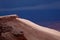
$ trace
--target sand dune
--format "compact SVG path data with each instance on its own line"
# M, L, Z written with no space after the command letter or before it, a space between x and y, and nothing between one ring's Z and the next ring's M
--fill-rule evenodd
M16 18L14 17L14 19L12 20L11 18L9 21L5 23L6 24L10 26L14 29L11 32L7 34L5 33L5 34L3 34L3 37L5 35L5 37L9 38L10 37L12 40L15 40L16 39L16 40L22 40L22 39L20 39L20 36L19 39L18 39L18 37L17 38L13 36L12 34L21 34L21 31L23 32L24 36L26 39L25 40L27 39L27 40L60 40L60 31L57 31L53 29L48 28L38 25L28 20L25 19L19 18L18 17ZM9 36L9 34L10 34L11 36ZM5 22L6 20L4 21ZM6 35L8 35L6 36ZM6 34L6 35L5 35ZM24 40L24 39L23 40Z

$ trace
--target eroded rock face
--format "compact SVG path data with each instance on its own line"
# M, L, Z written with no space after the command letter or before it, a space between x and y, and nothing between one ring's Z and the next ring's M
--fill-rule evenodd
M24 36L24 35L23 31L19 31L21 32L16 34L12 31L16 29L14 25L14 21L16 21L16 18L19 16L14 15L10 15L8 16L1 16L0 19L0 39L5 40L5 39L8 40L27 40ZM10 25L10 23L11 23L11 24ZM12 32L13 32L13 33L12 34Z

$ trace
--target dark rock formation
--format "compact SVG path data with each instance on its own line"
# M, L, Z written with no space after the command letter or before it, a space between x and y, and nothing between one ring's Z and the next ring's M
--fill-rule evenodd
M9 40L11 39L7 39L10 37L7 38L3 36L2 37L2 33L6 33L9 32L10 35L8 36L14 36L10 38L14 40L16 39L17 40L28 40L24 37L24 33L22 32L19 33L21 34L16 34L10 33L13 29L10 25L7 25L7 21L9 24L9 21L12 21L13 23L14 19L15 21L17 16L15 15L12 15L8 16L1 16L0 19L0 40ZM8 35L9 34L7 34L7 35Z

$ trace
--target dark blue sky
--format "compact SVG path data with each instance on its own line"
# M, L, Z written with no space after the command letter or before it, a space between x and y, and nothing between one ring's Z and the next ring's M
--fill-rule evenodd
M0 0L0 15L14 14L20 15L18 16L22 18L28 19L38 24L45 25L43 26L48 26L49 24L53 22L60 21L60 0Z

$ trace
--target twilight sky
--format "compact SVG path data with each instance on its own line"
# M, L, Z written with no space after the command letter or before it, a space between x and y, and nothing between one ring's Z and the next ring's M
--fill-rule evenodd
M14 14L20 15L18 16L22 18L28 19L38 24L39 24L47 26L51 24L49 23L60 21L60 0L0 0L0 15Z

